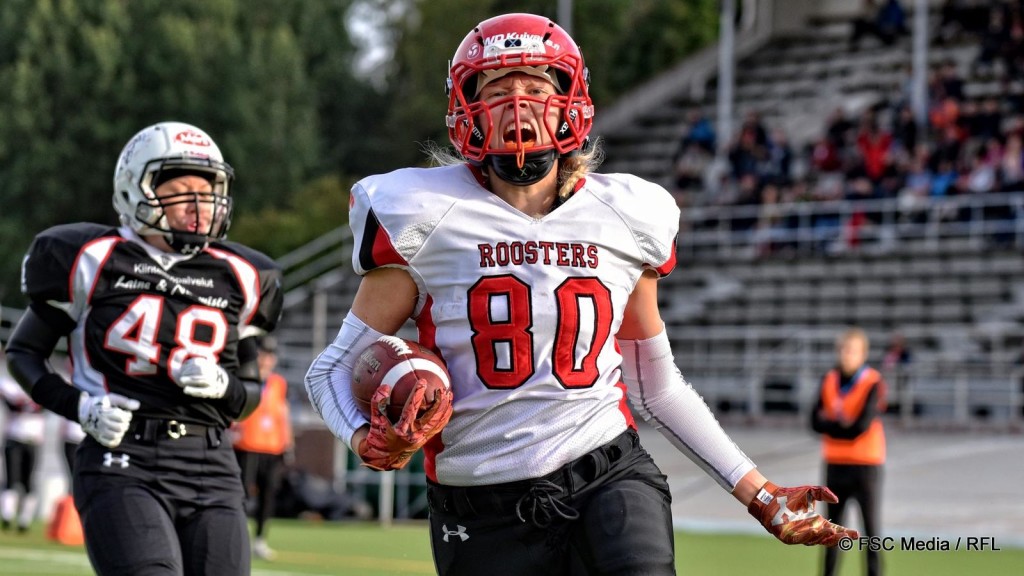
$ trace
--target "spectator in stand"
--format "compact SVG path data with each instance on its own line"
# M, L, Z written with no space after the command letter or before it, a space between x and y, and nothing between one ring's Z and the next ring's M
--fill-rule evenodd
M916 148L918 141L918 126L913 114L912 108L908 105L899 106L894 123L893 134L893 147L904 151L908 154L912 154Z
M687 116L687 123L678 148L672 159L672 166L675 182L673 195L680 206L685 205L690 192L703 188L707 170L711 165L716 149L716 135L712 124L707 115L698 110L690 110Z
M925 146L920 146L913 156L909 159L904 184L898 194L899 219L900 223L921 223L926 219L928 200L931 188L932 173L928 164L928 152Z
M764 165L763 176L765 181L774 183L780 186L788 186L792 181L793 173L794 153L786 133L780 129L774 129L771 134L766 152L766 161Z
M897 331L892 333L889 340L883 355L882 365L883 371L888 372L905 366L911 362L912 358L912 354L907 345L906 338L901 332Z
M26 533L35 517L40 499L34 490L33 481L36 464L44 438L45 422L45 413L22 389L17 383L4 372L0 374L0 392L7 410L4 437L5 484L0 494L0 527L7 532L15 523L19 534Z
M867 111L862 118L860 130L857 136L856 145L863 163L864 173L873 184L878 184L882 179L893 139L890 133L881 129L873 111Z
M864 0L861 14L853 20L853 30L847 46L851 52L857 50L861 39L868 35L873 35L886 45L892 45L899 37L907 35L909 31L906 24L906 16L905 11L898 0L885 0L879 7L875 0Z
M885 381L893 384L892 396L898 400L902 398L902 392L907 386L909 379L908 368L912 362L913 355L907 344L906 338L900 331L896 331L891 334L881 362L882 373ZM888 412L898 412L899 406L895 404L890 404L887 409ZM915 413L919 408L915 407Z
M956 99L948 97L942 97L933 101L929 109L929 121L934 133L940 134L949 127L958 128L958 123L960 112L960 104Z
M932 185L930 191L930 195L934 198L941 198L957 194L956 184L958 179L958 173L954 163L947 159L942 159L939 163L935 174L932 179Z
M960 160L963 147L963 142L962 135L959 129L956 125L948 125L940 133L940 138L935 144L929 160L929 167L933 172L938 173L941 162L948 162L955 167Z
M787 233L784 214L780 206L781 198L780 188L774 183L768 183L762 188L760 207L754 234L753 243L758 256L768 256L784 245Z
M836 148L844 148L850 144L853 140L852 135L855 125L848 117L845 109L841 106L834 109L826 120L826 126L825 131L827 140L834 144Z
M959 102L964 100L964 81L960 74L955 62L951 60L946 60L941 66L939 70L939 80L941 83L945 97L954 99Z
M258 362L260 379L263 383L260 402L253 413L233 426L234 438L233 446L241 468L243 484L248 497L254 501L255 535L252 547L253 556L265 560L273 560L275 553L267 543L267 525L274 512L274 506L284 470L285 460L293 446L293 437L287 393L287 383L283 376L274 371L277 364L277 342L272 336L264 336L258 340Z
M730 148L728 156L732 178L737 181L742 181L745 176L759 176L759 168L761 163L766 157L766 151L764 147L758 144L758 132L755 126L744 126L741 130L734 143Z
M1009 29L1004 11L1002 6L993 4L990 8L987 25L982 35L981 46L975 65L976 71L980 74L988 74L993 68L998 60L1003 58L1003 46L1009 42Z
M897 0L886 0L878 11L877 18L877 28L879 37L887 46L892 44L901 37L909 35L909 30L906 23L906 13L901 3Z
M693 192L701 190L704 184L706 174L712 163L714 157L701 146L693 142L686 144L684 148L677 153L673 160L673 165L675 188L673 195L680 206L688 203L687 199Z
M1022 136L1018 133L1012 133L1007 136L1006 141L999 164L999 173L1003 191L1019 191L1024 190L1024 149L1022 149Z
M978 128L978 124L980 116L980 103L976 100L966 100L961 103L959 114L956 121L957 129L964 139L972 139Z
M971 136L980 138L984 140L988 140L999 137L1002 133L1003 116L998 98L993 97L989 97L983 100L983 101L972 125L971 132Z
M827 505L827 514L834 522L842 522L847 504L852 500L858 501L865 537L880 536L880 506L882 471L886 453L885 433L879 416L886 410L886 384L880 373L866 364L869 351L869 339L863 330L854 327L841 334L836 343L837 364L822 379L816 406L811 412L811 428L821 435L826 482L836 493L840 501ZM880 558L877 550L865 546L867 557L867 575L874 576L881 574ZM830 576L835 573L838 557L836 549L826 549L824 557L823 575Z
M996 164L990 160L986 146L981 146L976 149L969 162L967 171L961 176L962 180L957 184L957 188L962 192L974 194L993 192L998 188L998 174Z
M1010 8L1009 25L1009 34L1001 48L1002 58L1005 65L1005 71L1004 78L1014 79L1019 78L1024 68L1024 32L1024 16L1022 16L1020 8L1015 6Z
M708 153L715 154L717 141L715 131L712 122L705 113L695 109L688 112L687 117L687 126L680 143L680 150L684 149L691 144L695 144Z
M972 34L983 32L986 26L989 8L982 3L978 3L973 0L945 0L941 8L940 19L935 38L935 42L940 45L945 45L956 39L965 33Z
M742 130L752 130L754 134L757 146L764 148L768 146L769 142L768 132L763 122L760 111L753 109L746 112L742 126Z

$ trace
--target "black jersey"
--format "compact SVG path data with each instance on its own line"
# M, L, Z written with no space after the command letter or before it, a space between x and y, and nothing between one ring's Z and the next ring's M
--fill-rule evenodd
M212 356L230 373L238 367L237 343L244 338L263 334L275 328L281 309L280 272L275 263L261 252L231 242L211 242L207 249L191 257L158 251L127 230L84 223L56 226L36 235L23 264L23 289L35 309L45 309L45 317L69 318L68 350L73 363L72 384L93 395L111 391L141 401L140 415L224 426L230 421L220 401L187 396L173 379L188 356Z

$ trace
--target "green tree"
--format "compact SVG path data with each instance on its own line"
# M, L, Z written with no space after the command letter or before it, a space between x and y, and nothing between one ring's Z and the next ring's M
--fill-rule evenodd
M320 130L317 111L322 99L309 73L315 58L307 57L299 23L320 22L326 5L341 13L348 2L207 0L11 0L0 5L0 94L0 196L5 204L0 219L0 296L7 304L16 301L18 264L33 235L44 228L68 221L116 222L110 206L112 172L118 152L133 133L145 126L169 118L197 124L212 134L239 175L236 200L238 215L268 205L285 206L289 195L300 188L324 165L321 150L327 136ZM328 52L355 53L342 26ZM326 21L320 35L321 47L330 22ZM329 54L332 61L346 58ZM344 92L333 97L345 101Z
M387 83L392 110L387 127L394 155L409 164L423 162L418 143L429 140L445 143L448 139L442 117L448 101L441 88L447 73L447 64L459 43L475 24L489 17L510 12L528 12L557 19L557 4L547 0L415 0L410 0L385 32L394 44L394 58L388 70ZM717 32L717 2L713 0L637 0L626 5L620 0L576 0L573 11L572 36L582 48L591 77L591 94L600 115L601 106L612 104L616 96L649 79L713 40Z
M323 234L346 224L348 220L348 210L349 190L354 182L352 178L343 178L333 174L315 179L289 197L286 205L280 209L269 206L248 215L233 225L230 234L231 240L240 242L269 254L282 255L297 248Z

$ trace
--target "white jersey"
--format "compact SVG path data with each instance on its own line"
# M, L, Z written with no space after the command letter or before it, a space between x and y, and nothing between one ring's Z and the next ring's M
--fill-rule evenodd
M355 236L354 269L361 274L380 266L397 266L409 271L420 291L416 314L420 342L437 350L447 364L453 382L454 408L450 423L426 446L428 476L442 484L463 486L500 483L542 476L610 441L633 424L620 378L620 359L615 340L630 293L646 268L665 275L674 267L679 211L672 197L661 187L633 176L590 174L574 195L542 219L519 212L482 186L474 169L463 165L424 169L405 169L364 179L354 187L350 220Z

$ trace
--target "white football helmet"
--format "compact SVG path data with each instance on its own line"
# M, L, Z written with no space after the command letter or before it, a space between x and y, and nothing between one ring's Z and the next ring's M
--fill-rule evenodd
M197 127L179 122L163 122L148 127L137 133L122 150L115 169L113 203L122 224L130 227L141 235L162 234L174 249L185 254L192 254L205 248L209 240L223 238L229 228L232 204L230 195L234 171L224 160L219 148L209 135ZM213 215L206 229L192 231L171 229L166 218L164 207L183 202L208 203L213 205ZM196 175L210 181L213 194L191 192L158 198L154 190L163 180L186 174Z

